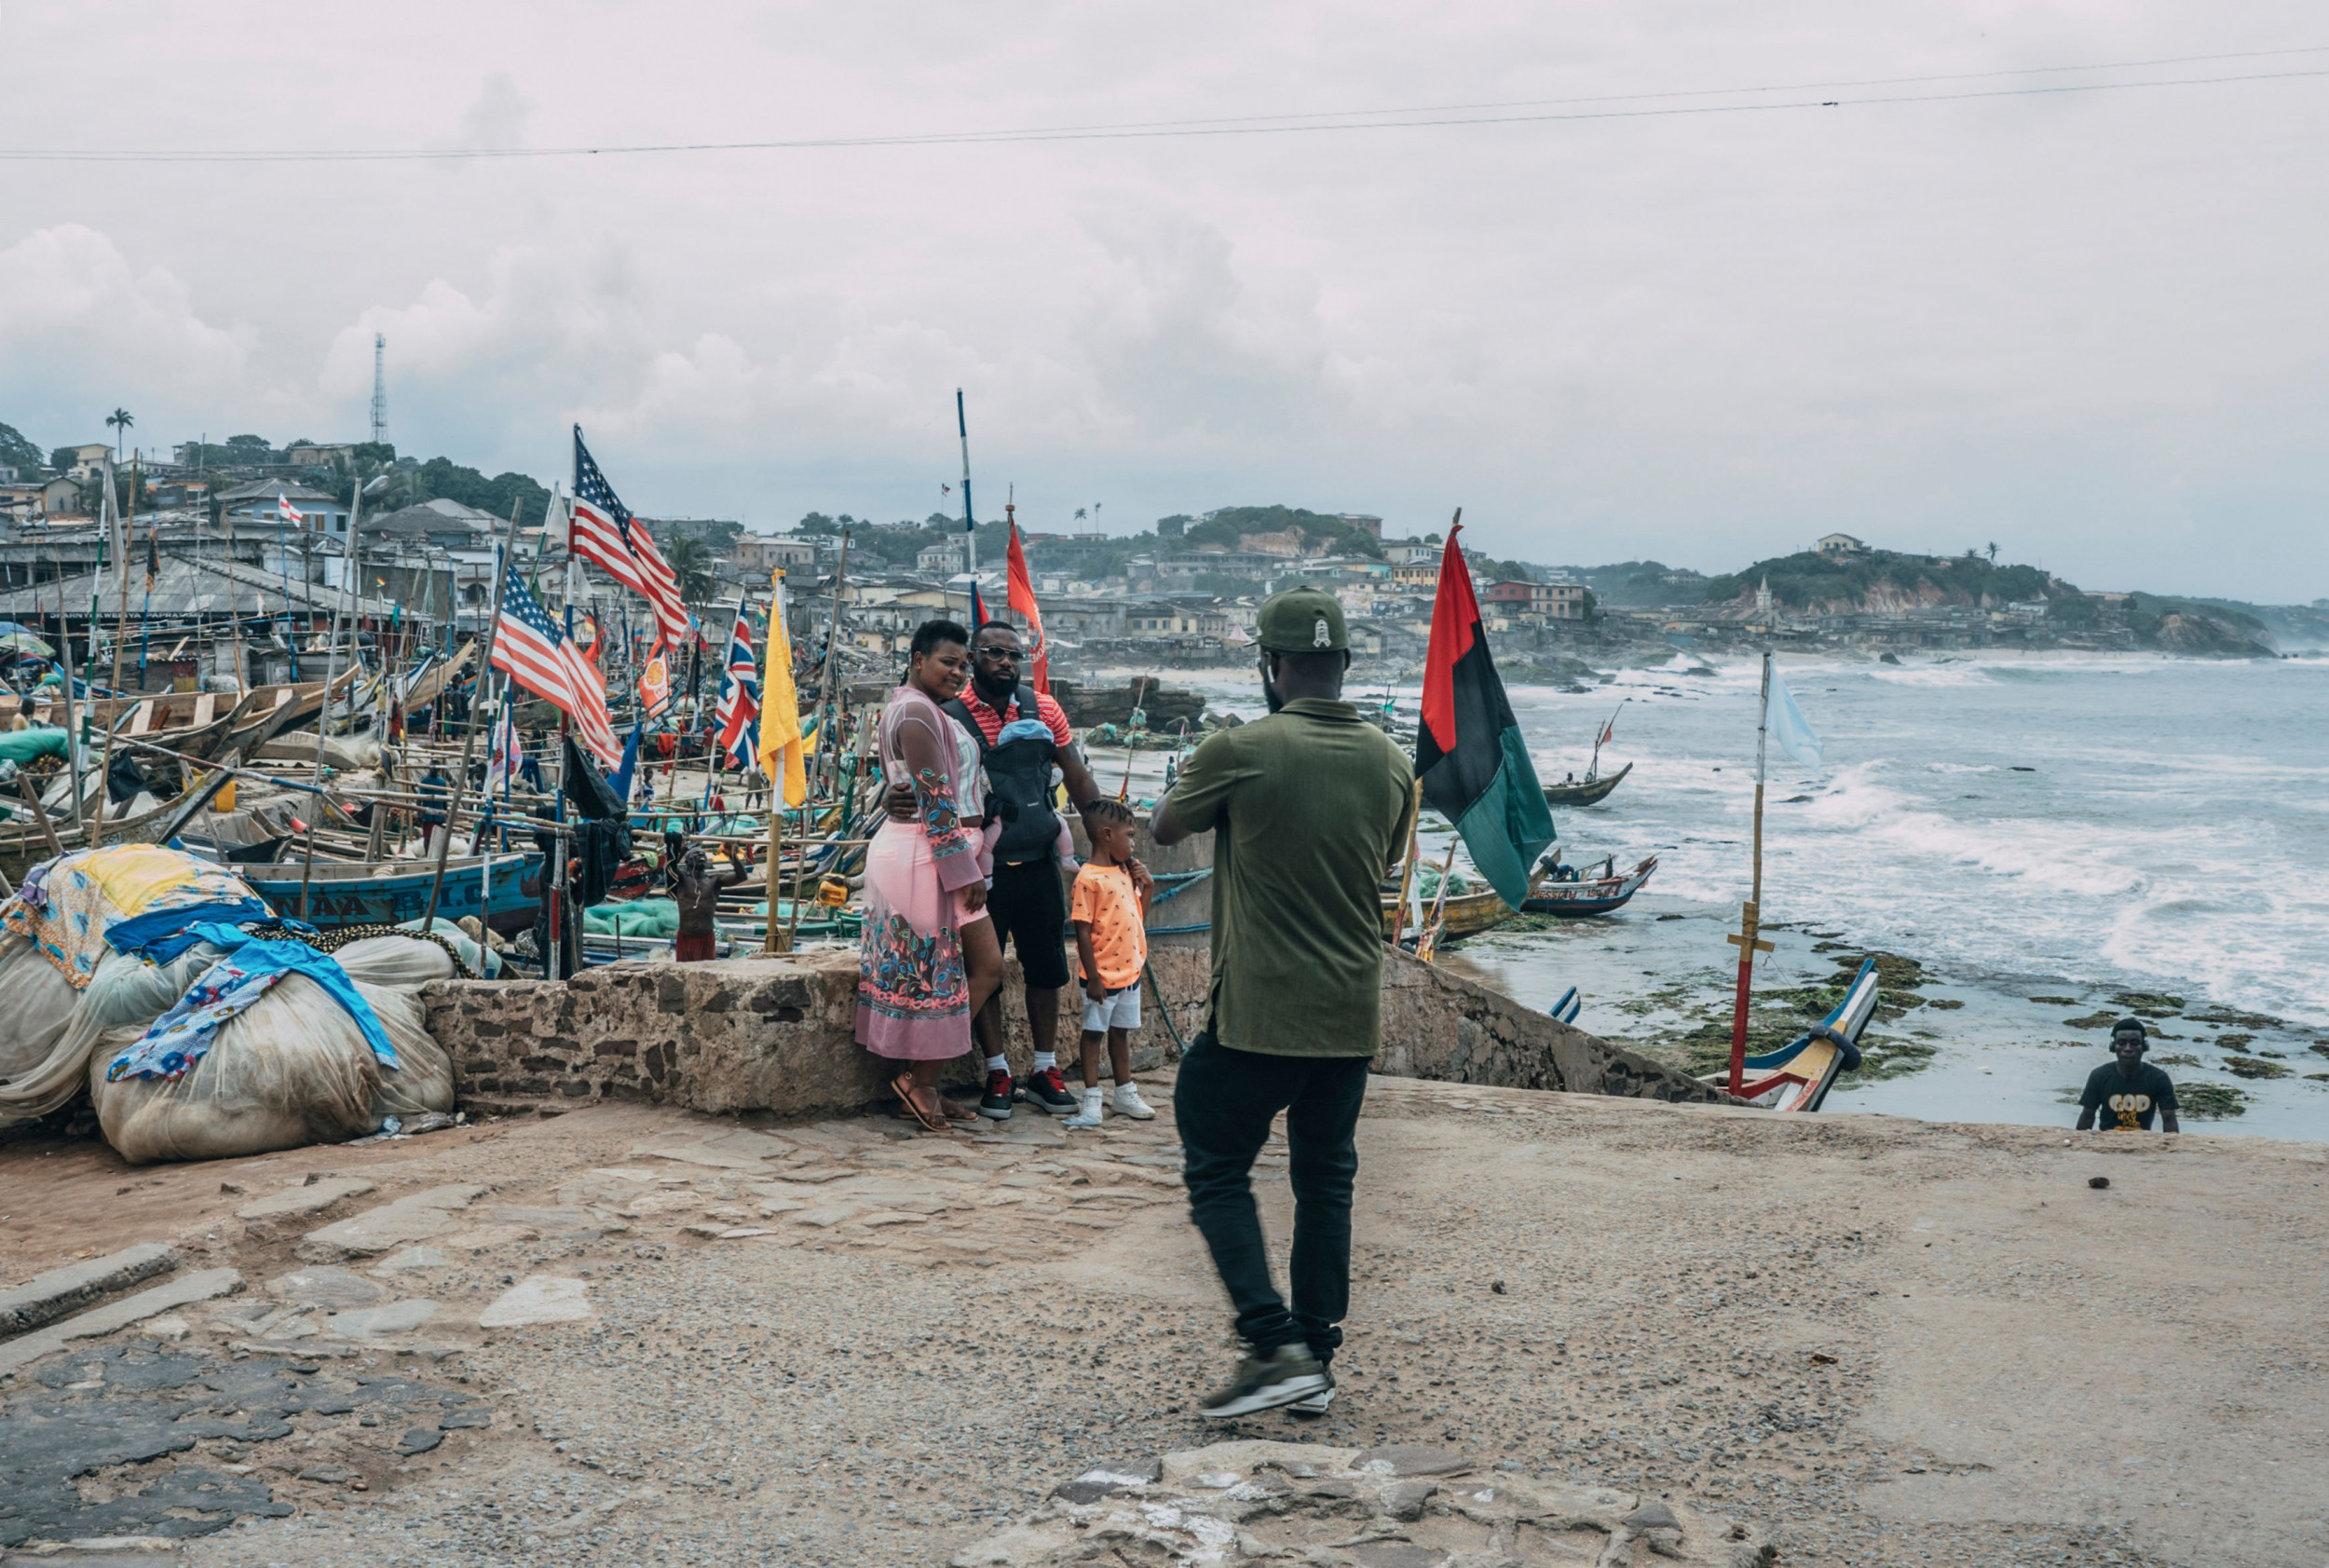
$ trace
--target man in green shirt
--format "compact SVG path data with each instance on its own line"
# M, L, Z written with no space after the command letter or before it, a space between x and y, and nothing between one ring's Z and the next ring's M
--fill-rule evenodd
M1215 831L1207 1021L1183 1056L1174 1097L1192 1211L1236 1311L1236 1328L1248 1348L1231 1384L1205 1399L1202 1413L1221 1419L1281 1406L1322 1413L1334 1395L1329 1363L1347 1305L1355 1129L1370 1060L1380 1043L1382 879L1403 848L1414 790L1410 759L1341 696L1350 659L1344 613L1331 594L1307 587L1272 596L1259 610L1258 640L1268 717L1206 739L1153 812L1152 831L1160 845ZM1248 1176L1278 1111L1285 1111L1296 1215L1289 1269L1291 1305L1275 1289Z

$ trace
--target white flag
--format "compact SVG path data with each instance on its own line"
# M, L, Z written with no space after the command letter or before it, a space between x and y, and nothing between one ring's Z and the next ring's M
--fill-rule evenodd
M1775 663L1772 668L1766 727L1769 737L1795 761L1816 769L1823 764L1822 743L1803 715Z

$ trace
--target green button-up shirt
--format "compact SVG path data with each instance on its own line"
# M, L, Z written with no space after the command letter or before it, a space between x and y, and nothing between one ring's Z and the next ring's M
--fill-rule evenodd
M1172 819L1192 831L1215 831L1209 1026L1219 1043L1235 1049L1286 1056L1367 1057L1378 1050L1383 941L1380 885L1402 848L1412 798L1412 765L1396 744L1342 701L1300 698L1272 716L1208 738L1192 754L1169 798Z

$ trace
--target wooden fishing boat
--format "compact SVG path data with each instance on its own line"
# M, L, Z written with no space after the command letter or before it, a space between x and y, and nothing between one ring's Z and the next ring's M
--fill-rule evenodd
M1523 906L1523 912L1565 917L1579 917L1604 914L1621 907L1639 891L1657 866L1657 857L1654 855L1640 862L1632 870L1619 875L1567 881L1546 879L1538 880Z
M1595 804L1607 798L1629 773L1633 764L1629 762L1614 773L1606 776L1598 776L1590 770L1585 780L1575 784L1542 784L1542 792L1547 805L1559 807L1582 807Z
M1857 1069L1862 1060L1859 1042L1875 1010L1880 983L1873 960L1864 960L1842 1000L1822 1021L1776 1052L1745 1057L1741 1098L1757 1106L1790 1111L1818 1111L1840 1073ZM1727 1072L1705 1076L1701 1082L1727 1088Z
M463 674L473 658L476 646L474 641L465 644L448 660L438 661L421 673L405 691L402 701L407 716L428 707L438 700L449 685Z
M436 866L429 859L361 862L317 859L308 883L308 921L321 928L361 924L396 924L420 919L426 910ZM491 928L508 934L530 928L544 893L543 857L538 852L448 858L437 909L438 917L451 920L482 914ZM293 852L273 865L243 868L243 880L283 915L298 916L305 859Z
M324 681L256 687L250 695L254 699L243 711L243 717L229 733L225 745L253 755L263 742L315 717L322 710ZM358 672L352 668L340 672L333 681L334 699L351 689Z
M1450 893L1442 907L1438 939L1446 941L1479 934L1510 920L1516 913L1491 888L1474 893ZM1386 936L1390 934L1400 907L1396 888L1383 893L1383 926ZM1411 920L1401 934L1402 945L1412 946L1418 934ZM1424 920L1432 920L1433 900L1424 900Z

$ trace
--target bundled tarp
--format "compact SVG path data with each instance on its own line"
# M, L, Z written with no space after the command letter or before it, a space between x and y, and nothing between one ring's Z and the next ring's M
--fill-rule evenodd
M104 1136L131 1162L233 1155L366 1135L388 1117L452 1109L451 1062L424 1029L419 987L471 969L458 955L472 945L407 931L318 933L277 918L231 871L179 852L142 844L74 852L36 868L0 910L0 1127L64 1109L87 1084Z

